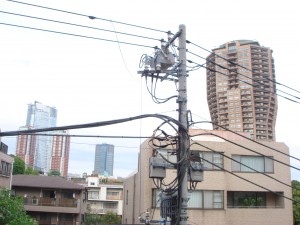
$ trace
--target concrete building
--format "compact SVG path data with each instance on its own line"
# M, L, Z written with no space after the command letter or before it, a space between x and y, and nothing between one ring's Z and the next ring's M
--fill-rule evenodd
M84 214L86 209L85 188L79 185L73 183L61 177L55 176L44 176L22 175L13 175L12 188L16 195L24 197L24 203L25 209L29 215L36 219L40 225L81 225L84 221Z
M7 156L8 146L2 142L0 137L0 188L5 188L10 189L11 187L12 169L13 161L13 157L12 157L8 155Z
M207 98L211 119L214 124L213 129L215 130L222 129L216 125L224 126L228 129L239 132L248 132L254 140L260 140L275 141L275 127L277 112L277 101L275 79L275 75L274 62L271 49L260 45L257 41L243 40L238 40L226 43L217 48L213 49L213 53L207 57Z
M68 172L68 168L70 145L70 137L64 136L69 133L66 131L54 131L52 132L46 132L46 134L56 136L28 135L20 135L17 140L16 155L24 160L26 164L34 168L44 172L48 172L51 170L56 170L60 171L61 175L66 177ZM43 128L54 127L56 126L57 114L57 110L53 107L46 106L38 102L33 103L35 104L29 104L27 116L26 125L20 128L20 130L26 130Z
M98 144L96 145L95 154L94 169L93 173L96 174L108 176L113 176L114 156L114 146L109 144Z
M286 184L291 185L290 168L271 159L276 159L289 165L289 158L271 149L245 139L228 131L207 131L207 133L213 133L217 135L240 145L238 146L218 137L210 135L203 135L204 131L196 130L190 130L191 140L191 152L192 156L203 160L204 166L203 181L198 183L195 190L190 190L189 194L188 209L188 224L215 225L283 225L293 225L292 202L281 195L292 198L291 188L249 168L253 168L258 171L264 173L281 181ZM127 178L124 182L124 197L123 220L123 224L135 224L140 223L139 217L145 218L145 213L148 209L153 220L160 220L160 208L159 189L154 185L153 180L149 178L149 158L153 156L153 151L149 146L146 140L141 146L138 165L138 172ZM287 154L289 153L288 147L284 143L272 142L263 142L268 146ZM167 169L164 181L167 184L176 177L177 171L173 169ZM171 161L176 161L176 157L168 152L172 150L160 149L159 152ZM247 150L240 146L245 146L250 149L260 152L263 156ZM262 186L261 188L242 179L246 179L254 183ZM250 137L250 133L243 133L243 135ZM233 162L230 158L237 160Z
M86 187L88 195L88 202L87 200L88 208L92 214L104 214L108 212L112 212L118 214L116 215L122 216L123 206L123 184L119 182L119 183L113 181L105 177L96 177L90 176L92 177L87 177L87 187Z

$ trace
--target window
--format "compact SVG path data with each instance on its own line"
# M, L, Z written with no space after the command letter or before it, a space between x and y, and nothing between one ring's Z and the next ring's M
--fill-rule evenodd
M230 208L265 208L267 199L266 196L267 196L266 192L240 192L228 191L227 194L227 207Z
M191 154L200 157L201 159L205 159L203 161L203 165L206 170L221 170L219 169L223 168L223 158L222 154L211 152L192 151L191 151Z
M258 171L260 172L273 173L274 171L274 162L272 159L272 157L254 156L237 155L233 155L232 158L237 161L232 161L232 171L237 172L254 172ZM254 168L256 171L253 170Z
M231 51L235 51L236 50L236 46L234 45L232 46L228 46L228 50Z
M223 191L219 191L213 190L214 191L209 190L205 190L201 191L199 190L195 190L191 192L189 197L188 206L190 208L194 208L215 209L219 209L223 208Z
M10 176L11 172L11 164L5 161L1 160L0 167L0 175L9 176Z
M219 190L193 190L188 193L188 208L215 209L223 209L224 207L224 196L223 191ZM160 191L159 189L153 189L153 197L152 206L158 208L160 207L160 201L159 197Z
M99 191L88 191L88 199L99 199Z

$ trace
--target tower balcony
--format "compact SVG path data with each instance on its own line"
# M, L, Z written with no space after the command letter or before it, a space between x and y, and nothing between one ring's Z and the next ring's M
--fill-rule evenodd
M253 115L252 113L243 113L242 116L245 117L251 117L252 119Z

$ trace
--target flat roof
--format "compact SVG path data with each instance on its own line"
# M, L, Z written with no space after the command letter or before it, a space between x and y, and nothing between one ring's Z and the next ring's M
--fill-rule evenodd
M57 176L45 176L25 175L13 175L12 178L12 186L27 187L47 188L60 189L61 189L84 190L85 188L83 186L76 184L71 181L65 179L65 178Z

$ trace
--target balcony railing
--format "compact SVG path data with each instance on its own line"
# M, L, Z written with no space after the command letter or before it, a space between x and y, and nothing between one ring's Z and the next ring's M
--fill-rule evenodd
M49 206L66 207L77 207L77 199L58 198L57 199L46 197L28 197L24 198L24 205L28 205L43 206Z

